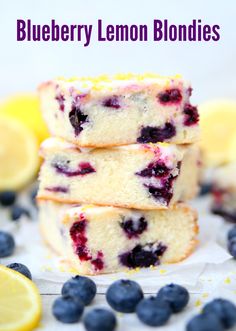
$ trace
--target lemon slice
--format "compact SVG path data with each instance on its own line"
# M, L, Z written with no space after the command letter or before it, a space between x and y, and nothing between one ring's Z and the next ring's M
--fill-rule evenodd
M37 288L34 283L20 273L0 265L0 331L28 331L32 330L37 327L41 318L42 310L42 305L40 295Z
M204 104L199 107L200 111L201 140L200 144L202 149L205 162L207 166L217 166L229 162L231 158L231 148L232 140L236 134L236 102L228 100L220 100L209 102Z
M236 162L236 132L234 136L232 139L231 144L230 142L229 157L229 161L232 162Z
M45 139L49 136L49 134L45 123L42 117L40 110L40 104L39 99L37 95L33 93L21 94L12 96L5 100L0 104L0 115L4 115L12 117L20 121L26 126L34 133L37 138L39 144Z
M32 132L22 123L15 119L4 116L0 116L0 191L8 189L16 190L27 184L36 174L39 166L38 147L37 140Z

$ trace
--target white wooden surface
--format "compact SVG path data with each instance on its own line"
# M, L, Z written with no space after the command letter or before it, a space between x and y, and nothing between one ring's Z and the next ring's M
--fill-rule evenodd
M166 331L181 331L185 330L186 322L195 314L199 313L206 302L216 297L223 297L233 301L236 305L236 262L231 260L220 266L208 266L198 282L202 284L202 290L198 290L190 289L190 301L186 309L181 313L172 316L168 323L164 326L156 329ZM63 324L55 320L51 313L51 309L53 302L60 294L61 285L38 280L36 282L42 295L43 305L43 319L40 328L37 330L50 331L80 331L84 330L83 323L81 322L70 325ZM135 314L120 314L116 314L118 322L118 326L117 331L146 331L154 329L149 327L148 327L141 323ZM105 295L98 293L92 305L88 307L86 307L85 312L94 307L109 307L105 299ZM206 292L206 288L207 282L209 287ZM144 294L147 296L152 295L149 293ZM236 331L236 327L232 330ZM162 285L165 285L164 280Z

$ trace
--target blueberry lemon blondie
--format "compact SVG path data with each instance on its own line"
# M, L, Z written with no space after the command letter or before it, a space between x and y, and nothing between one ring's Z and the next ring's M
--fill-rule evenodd
M157 266L161 263L172 263L180 261L188 256L196 246L196 237L198 230L196 212L184 204L180 203L167 210L134 210L112 207L101 207L89 205L85 205L74 207L68 206L50 201L39 201L41 229L46 240L55 250L58 250L58 241L62 249L59 251L66 259L72 268L82 274L94 274L114 272L141 267ZM48 226L48 223L53 223L54 230ZM59 239L59 241L55 240L55 235L56 231Z
M142 209L155 209L166 208L179 201L185 201L195 196L198 186L198 149L196 145L183 146L164 143L154 144L140 144L115 147L106 149L102 148L86 150L58 138L50 138L41 145L41 154L44 160L40 173L40 185L38 199L50 199L66 203L84 203Z
M212 202L212 212L221 216L226 220L232 222L236 222L236 167L236 163L232 163L221 167L216 170L213 175Z
M171 142L179 144L196 142L199 135L199 128L198 123L199 117L197 108L189 103L192 89L189 83L185 82L180 76L166 77L151 74L141 75L125 74L127 75L103 76L92 78L59 79L47 82L41 85L39 90L42 112L46 122L52 135L60 137L84 147L103 147L141 143Z

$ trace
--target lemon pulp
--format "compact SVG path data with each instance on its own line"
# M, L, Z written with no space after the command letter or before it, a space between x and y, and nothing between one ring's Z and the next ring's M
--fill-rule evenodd
M42 305L40 295L37 288L33 282L18 272L0 265L0 331L28 331L32 330L37 327L40 321L42 312Z
M36 174L39 166L38 147L37 141L33 133L22 123L15 119L0 115L0 190L12 189L16 190L27 184Z

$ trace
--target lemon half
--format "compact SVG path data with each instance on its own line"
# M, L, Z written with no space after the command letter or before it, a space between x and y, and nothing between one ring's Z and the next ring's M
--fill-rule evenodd
M39 166L38 147L37 139L30 129L16 119L9 117L0 115L0 191L9 189L16 190L21 188L27 184L36 175Z
M40 109L40 104L39 99L37 95L33 93L27 93L25 94L14 95L4 100L0 105L0 115L4 115L16 119L24 124L28 128L33 132L37 139L39 144L50 135L42 116Z
M0 265L0 331L28 331L32 330L37 327L40 321L42 312L42 307L41 298L37 288L33 282L18 272Z
M217 166L231 161L232 157L232 142L236 134L236 101L226 100L218 100L214 101L208 102L199 107L200 113L201 139L201 146L203 153L204 159L207 166Z

